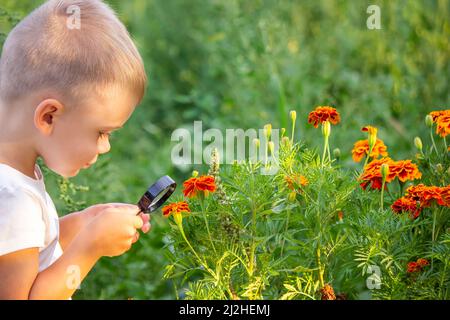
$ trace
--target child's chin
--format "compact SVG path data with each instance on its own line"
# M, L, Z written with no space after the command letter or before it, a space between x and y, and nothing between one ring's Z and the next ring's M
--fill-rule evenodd
M74 177L78 174L81 169L76 169L75 171L67 172L63 174L60 175L64 178L69 178Z

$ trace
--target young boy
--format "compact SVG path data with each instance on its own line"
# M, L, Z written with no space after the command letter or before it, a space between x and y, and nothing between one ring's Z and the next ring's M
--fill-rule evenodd
M142 99L147 81L142 60L127 31L109 7L99 0L49 0L30 14L11 31L4 45L0 61L0 299L69 299L78 286L77 279L82 280L101 256L116 256L126 252L139 237L138 228L147 233L150 229L149 214L136 215L140 210L136 205L116 203L96 205L58 219L54 204L46 191L42 174L36 160L41 157L49 169L64 177L72 177L95 162L98 156L110 150L109 133L123 126Z

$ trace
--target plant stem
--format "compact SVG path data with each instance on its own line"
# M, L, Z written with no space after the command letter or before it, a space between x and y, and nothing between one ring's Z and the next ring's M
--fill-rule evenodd
M330 137L326 136L324 138L324 148L322 158L322 167L324 166L325 158L328 146L328 142L329 138Z
M201 265L209 272L213 275L215 274L212 271L206 264L199 256L190 243L187 238L184 232L182 225L178 225L178 226L183 238L195 256Z
M405 183L404 183L399 180L398 179L400 191L400 198L403 194L403 191Z
M433 133L433 127L431 127L430 130L430 135L432 143L433 146L437 155L438 155L438 151L434 140Z
M384 200L383 200L385 185L386 179L383 179L382 183L381 194L381 210L384 210Z
M216 255L217 253L217 252L213 242L212 239L209 227L209 224L207 219L206 214L204 207L204 200L202 196L200 198L201 207L202 211L202 215L204 219L208 235L210 242L215 253Z
M266 137L265 150L265 169L267 169L268 157L268 143L269 141Z
M286 234L288 230L290 216L291 210L288 210L286 222L285 231L284 233ZM286 238L284 236L281 248L281 256L283 255L284 247Z
M255 186L254 176L252 172L251 178L252 180L251 189L252 187L252 197L251 201L252 213L252 241L250 254L249 269L249 274L251 278L253 276L254 264L255 248L256 250L255 242L254 238L255 240L257 230L256 225L257 221L256 220L256 212L255 199L253 198Z
M255 243L254 239L256 236L256 212L253 202L252 204L252 234L253 232L252 238L252 242L250 254L249 269L249 273L251 277L253 275L254 263L255 247Z
M328 157L328 161L331 162L331 159L330 146L328 142L327 149Z
M433 219L432 236L432 251L434 251L435 241L436 233L435 235L436 223L436 218L437 214L436 213L437 210L436 207L433 211ZM434 256L431 261L431 267L433 270L434 266Z
M249 273L250 279L253 275L254 267L255 247L255 243L253 242L252 242L250 253L249 264Z
M291 136L292 146L294 143L294 139L295 125L295 121L292 121L292 129Z
M447 152L448 148L446 140L446 137L443 137L443 138L445 149L444 153Z
M438 209L435 208L433 211L433 224L432 235L432 239L433 245L436 240L437 236L436 226L437 214Z
M374 146L373 145L369 147L369 151L364 164L363 169L367 164L369 159L372 152Z
M320 245L318 244L316 251L316 256L318 268L319 279L320 287L323 288L324 286L324 277L323 279L324 270L322 269L322 265L320 259L321 258Z

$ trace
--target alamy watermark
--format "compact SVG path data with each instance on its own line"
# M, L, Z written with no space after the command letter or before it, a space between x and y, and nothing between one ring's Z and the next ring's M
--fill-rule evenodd
M67 8L66 12L68 16L66 23L67 28L71 30L76 29L81 29L81 10L79 6L75 5L71 5Z
M366 23L366 25L369 30L372 30L377 29L377 30L381 29L381 10L379 6L377 5L369 5L366 12L371 15L367 18Z
M203 125L202 121L194 121L193 127L192 131L185 128L179 128L173 131L171 137L171 141L176 143L171 152L171 159L173 164L177 166L182 166L205 163L210 165L212 149L217 149L220 156L220 164L231 164L248 160L254 163L260 161L268 165L262 166L261 169L262 174L271 175L276 173L279 167L277 161L279 151L280 139L279 129L270 129L270 143L266 138L268 134L266 129L256 129L252 128L245 130L241 128L225 129L225 133L217 128L211 128L203 131ZM258 139L258 144L254 143ZM267 152L269 148L272 152Z
M81 279L81 271L79 266L77 265L69 265L66 270L67 277L66 282L66 286L67 288L72 290L76 289L80 289Z
M381 289L381 270L379 266L375 265L369 265L366 272L367 274L371 274L370 276L366 278L366 285L369 290L377 289Z

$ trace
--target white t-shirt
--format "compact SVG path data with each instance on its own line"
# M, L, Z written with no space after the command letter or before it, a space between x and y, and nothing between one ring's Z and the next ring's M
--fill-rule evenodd
M52 200L46 191L42 173L37 163L35 166L35 172L36 180L30 177L8 165L0 163L0 256L16 251L28 248L39 247L39 273L47 268L62 255L63 251L59 243L59 220L56 209Z

